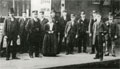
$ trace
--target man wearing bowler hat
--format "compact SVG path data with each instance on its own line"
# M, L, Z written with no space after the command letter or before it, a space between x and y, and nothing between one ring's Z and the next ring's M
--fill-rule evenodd
M16 57L17 47L17 43L16 42L18 37L19 29L19 25L17 20L14 16L14 9L12 8L11 7L9 11L9 15L4 21L4 23L3 34L5 38L7 43L6 50L6 60L9 60L10 58L10 53L12 53L12 59L20 59ZM11 46L12 46L12 47L11 48Z

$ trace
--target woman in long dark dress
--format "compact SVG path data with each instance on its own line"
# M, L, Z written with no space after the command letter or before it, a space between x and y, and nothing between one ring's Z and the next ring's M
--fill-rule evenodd
M45 34L43 42L43 55L46 56L56 56L57 52L57 44L56 31L56 26L52 19L53 18L49 18L49 22L45 25Z

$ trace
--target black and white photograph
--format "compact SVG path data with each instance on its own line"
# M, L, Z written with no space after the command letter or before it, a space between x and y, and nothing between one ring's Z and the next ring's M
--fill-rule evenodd
M120 69L120 0L0 0L0 69Z

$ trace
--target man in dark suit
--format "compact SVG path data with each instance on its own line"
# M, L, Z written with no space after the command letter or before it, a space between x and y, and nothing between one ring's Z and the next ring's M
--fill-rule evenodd
M19 33L20 37L20 44L21 42L20 47L21 45L20 49L21 47L20 52L27 52L28 48L27 50L28 46L27 48L27 34L28 34L25 28L26 25L28 20L26 17L26 13L24 11L22 15L23 17L19 19L20 31Z
M27 30L29 34L28 38L29 44L29 54L30 58L33 58L34 57L33 54L35 51L35 57L39 57L40 44L41 34L41 26L40 21L38 17L38 11L34 10L36 11L32 11L32 14L34 16L30 19L26 25L26 30Z
M62 16L60 17L59 28L60 38L59 42L59 46L58 49L59 47L59 52L63 51L65 50L63 50L65 46L63 46L62 41L64 36L65 28L66 25L69 20L70 22L70 16L69 18L68 14L66 10L64 10Z
M44 13L44 11L40 11L40 18L41 30L41 42L40 46L42 50L44 36L45 34L45 24L49 21L47 20L49 19L45 18ZM40 51L41 51L41 50L40 49Z
M78 38L79 42L78 40L79 44L78 49L78 53L82 52L82 49L81 49L83 45L83 52L86 53L86 45L88 34L88 28L89 22L86 18L85 15L86 15L84 11L81 12L81 17L78 21Z
M64 38L66 39L66 55L71 54L73 54L74 46L75 37L77 32L77 25L75 19L76 18L74 14L71 14L71 21L68 21L65 28L65 34Z
M6 60L9 60L10 58L10 53L12 52L12 59L19 59L16 57L17 47L17 43L16 42L18 37L19 31L19 24L17 20L14 16L14 10L12 7L9 11L9 15L4 21L4 25L3 32L4 38L5 38L7 43L6 52ZM12 44L12 48L11 46ZM10 50L10 48L11 48L11 49ZM13 51L11 51L11 50L12 50Z

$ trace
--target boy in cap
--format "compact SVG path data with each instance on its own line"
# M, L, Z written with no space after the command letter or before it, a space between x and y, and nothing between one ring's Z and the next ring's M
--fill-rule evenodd
M66 55L71 54L73 54L74 44L75 38L77 31L77 25L75 20L76 18L74 14L71 14L71 21L68 21L65 28L64 39L66 39Z

